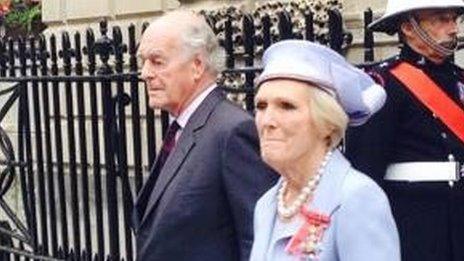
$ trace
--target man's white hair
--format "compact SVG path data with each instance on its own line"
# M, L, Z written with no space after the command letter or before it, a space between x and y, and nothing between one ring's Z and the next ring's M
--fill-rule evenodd
M191 11L183 10L178 10L170 12L154 20L156 21L160 19L172 19L179 22L179 42L183 50L185 55L190 56L197 54L201 54L205 59L206 66L207 70L216 75L225 69L225 53L223 48L219 44L218 39L211 28L203 17Z

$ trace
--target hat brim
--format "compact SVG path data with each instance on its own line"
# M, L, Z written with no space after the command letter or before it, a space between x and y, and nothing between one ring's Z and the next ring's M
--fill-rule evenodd
M329 83L325 82L321 82L320 80L313 78L297 74L284 73L278 74L277 73L273 73L265 76L259 77L255 80L255 84L256 88L258 88L264 83L273 80L291 80L308 83L310 85L326 92L330 95L334 97L336 97L335 90L331 87Z
M464 14L464 6L460 5L460 6L433 7L429 7L409 9L404 10L401 12L393 13L388 15L384 15L384 16L374 21L368 25L368 29L377 32L382 32L386 33L390 35L396 34L400 26L399 24L401 21L403 16L410 12L431 9L457 9L460 14Z

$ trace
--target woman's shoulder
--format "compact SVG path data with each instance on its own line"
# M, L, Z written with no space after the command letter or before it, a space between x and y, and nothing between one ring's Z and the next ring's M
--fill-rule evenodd
M370 178L366 175L351 168L344 182L342 202L337 212L336 223L336 231L339 244L338 249L347 260L400 260L399 239L397 230L388 199L383 190Z
M351 167L350 167L343 183L342 188L342 203L348 201L353 200L353 197L358 198L367 204L369 204L369 201L375 199L376 202L383 202L388 205L389 205L387 197L383 190L375 181L365 174Z

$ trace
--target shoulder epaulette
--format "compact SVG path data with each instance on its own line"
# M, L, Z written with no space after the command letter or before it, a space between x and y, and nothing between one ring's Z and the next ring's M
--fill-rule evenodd
M399 55L396 55L392 57L385 60L381 62L380 62L379 66L378 66L380 70L384 71L385 70L389 70L397 65L401 61Z
M399 57L398 55L389 58L385 60L372 64L365 70L371 77L377 83L382 86L385 86L385 79L386 75L392 67L393 68L399 61Z

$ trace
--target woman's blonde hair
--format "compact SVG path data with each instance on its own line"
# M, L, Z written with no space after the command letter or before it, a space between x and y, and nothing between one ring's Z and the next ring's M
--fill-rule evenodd
M335 97L317 87L310 87L308 89L310 93L310 112L316 128L327 140L329 148L332 149L339 145L340 141L343 139L349 120L347 115L338 102Z

